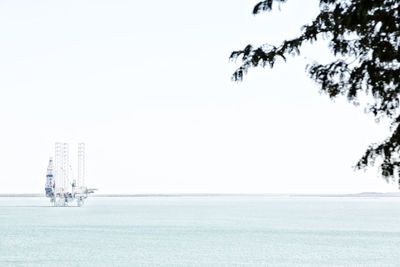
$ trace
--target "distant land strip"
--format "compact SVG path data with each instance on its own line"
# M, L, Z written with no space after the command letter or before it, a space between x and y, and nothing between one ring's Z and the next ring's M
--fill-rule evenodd
M90 197L227 197L234 196L241 197L239 196L260 197L400 197L400 192L390 192L386 193L370 192L362 192L364 193L346 194L277 194L267 194L229 194L207 193L196 193L174 194L94 194ZM26 194L0 194L0 197L45 197L45 194L24 193Z

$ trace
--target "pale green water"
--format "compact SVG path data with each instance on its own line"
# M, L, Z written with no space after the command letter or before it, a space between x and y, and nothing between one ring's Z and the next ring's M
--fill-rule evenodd
M0 266L85 266L400 266L400 198L320 198L222 197L146 197L142 198L91 198L84 208L51 208L46 198L0 198Z

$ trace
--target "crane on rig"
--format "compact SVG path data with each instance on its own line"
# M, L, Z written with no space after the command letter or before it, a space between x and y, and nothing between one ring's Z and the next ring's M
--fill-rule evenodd
M68 205L75 202L78 207L82 206L90 194L95 192L98 189L87 188L85 184L85 143L78 143L77 158L77 170L76 177L73 178L74 174L72 167L69 163L69 144L57 142L55 145L55 151L54 160L50 156L46 177L45 191L46 197L50 198L50 202L55 206L70 206Z

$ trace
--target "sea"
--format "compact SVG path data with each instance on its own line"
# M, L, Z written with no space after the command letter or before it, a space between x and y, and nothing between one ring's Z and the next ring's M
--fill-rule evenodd
M40 197L0 197L0 266L400 266L400 197L341 197L251 196L190 196L148 197L91 197L84 207L52 207L47 199Z

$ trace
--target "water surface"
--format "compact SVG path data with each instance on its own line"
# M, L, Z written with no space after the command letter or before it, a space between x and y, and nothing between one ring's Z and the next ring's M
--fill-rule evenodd
M90 198L86 206L80 208L70 207L50 207L48 200L44 198L0 198L0 266L95 266L400 266L400 198L335 198L313 197L243 197L147 197L125 198Z

